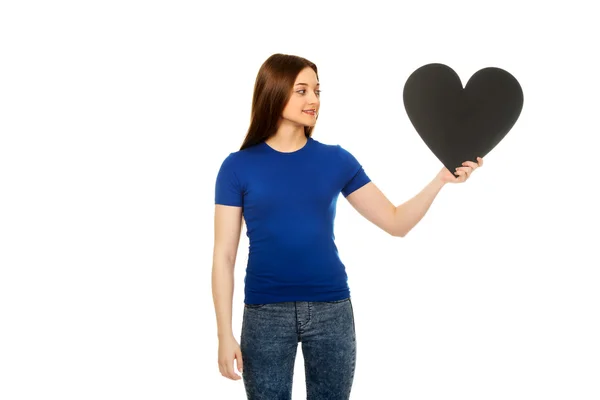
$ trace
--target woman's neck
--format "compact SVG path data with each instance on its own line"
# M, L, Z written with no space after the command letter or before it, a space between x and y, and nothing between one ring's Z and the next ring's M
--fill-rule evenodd
M307 143L307 139L304 132L304 127L300 127L299 129L286 129L281 126L275 135L267 139L266 142L268 145L277 150L283 152L292 152L298 150L303 147Z

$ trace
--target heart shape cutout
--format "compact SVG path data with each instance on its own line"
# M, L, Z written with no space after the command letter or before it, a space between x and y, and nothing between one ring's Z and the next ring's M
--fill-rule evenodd
M454 70L444 64L432 63L420 67L411 74L405 83L403 95L405 109L412 124L424 142L449 171L453 172L467 160L477 162L477 157L484 157L500 142L513 127L520 115L523 107L523 92L520 84L511 74L500 68L490 67L479 70L470 78L464 88L459 77Z

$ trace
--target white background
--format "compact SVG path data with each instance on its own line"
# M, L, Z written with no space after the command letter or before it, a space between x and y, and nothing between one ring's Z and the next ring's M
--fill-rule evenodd
M358 358L352 399L600 399L600 312L597 191L598 62L594 60L599 29L590 2L542 3L509 1L399 2L243 2L121 1L2 2L0 16L0 399L36 399L244 399L243 382L224 379L218 370L216 324L211 292L214 184L220 162L240 146L248 126L254 80L262 61L275 52L300 55L317 63L322 87L321 112L313 137L325 143L340 144L353 153L390 200L398 205L418 193L442 167L413 129L402 106L403 84L413 70L432 61L452 66L464 82L479 69L490 66L506 69L522 83L525 100L521 117L503 141L485 159L485 164L465 184L445 186L420 224L404 238L392 238L361 217L341 196L336 221L337 243L349 276L358 334ZM243 230L237 264L232 325L239 340L243 307L243 281L248 242ZM294 399L305 398L302 355L299 349L294 380Z

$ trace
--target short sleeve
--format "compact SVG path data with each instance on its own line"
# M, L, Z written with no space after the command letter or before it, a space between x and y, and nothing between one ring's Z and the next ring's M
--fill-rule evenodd
M235 171L235 160L234 153L231 153L222 163L217 175L215 187L215 204L217 204L242 207L243 205L243 192L237 175Z
M353 192L371 181L362 166L354 156L350 152L338 145L339 151L340 151L344 180L344 185L341 191L345 198Z

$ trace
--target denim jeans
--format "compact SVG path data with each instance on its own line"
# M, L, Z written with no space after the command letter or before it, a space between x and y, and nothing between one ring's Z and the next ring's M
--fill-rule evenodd
M349 400L354 376L356 359L356 336L353 310L350 298L328 302L286 302L244 306L242 329L240 342L243 364L243 371L242 375L248 400L292 400L292 381L298 345L301 342L305 373L307 400Z

